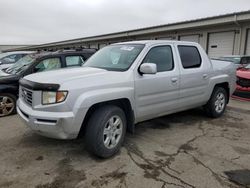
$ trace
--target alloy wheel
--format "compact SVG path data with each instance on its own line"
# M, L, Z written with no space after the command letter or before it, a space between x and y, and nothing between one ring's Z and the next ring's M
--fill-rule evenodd
M106 148L111 149L115 148L119 142L122 136L123 128L123 123L120 117L118 116L112 116L107 122L105 125L103 133L103 141Z
M15 103L13 99L11 97L5 96L0 96L0 117L6 116L11 114L13 111L15 107Z
M224 110L226 102L225 95L222 93L218 93L216 97L215 104L215 111L218 113L220 113Z

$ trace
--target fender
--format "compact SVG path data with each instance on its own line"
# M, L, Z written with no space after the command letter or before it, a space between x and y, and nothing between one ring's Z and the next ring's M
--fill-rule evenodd
M100 89L87 92L86 92L79 96L75 103L73 108L75 114L80 108L87 109L88 109L95 104L96 104L107 101L115 100L119 99L126 98L130 101L132 110L135 111L134 92L134 88L130 87L120 87L122 88L118 88Z
M209 88L207 92L206 98L208 99L206 100L209 100L211 96L214 89L215 85L222 83L228 83L230 87L230 78L229 75L225 74L221 75L219 75L211 77L209 83ZM230 89L232 88L228 88Z
M18 85L14 85L10 84L11 85L4 84L0 84L0 93L10 93L16 96L18 95L18 87L19 89Z

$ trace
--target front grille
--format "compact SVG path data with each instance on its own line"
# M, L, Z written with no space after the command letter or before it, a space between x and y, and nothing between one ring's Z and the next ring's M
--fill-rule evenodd
M28 105L32 106L32 102L33 92L32 91L22 87L21 90L21 95L23 99Z
M250 79L247 79L238 77L237 80L237 84L243 87L250 87Z

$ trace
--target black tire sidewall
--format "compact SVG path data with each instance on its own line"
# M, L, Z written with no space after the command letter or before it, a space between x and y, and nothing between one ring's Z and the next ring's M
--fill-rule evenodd
M105 106L100 108L96 110L90 119L88 124L87 127L85 136L86 142L86 147L89 151L93 153L99 157L106 158L110 157L119 151L124 140L125 135L126 131L126 117L122 109L116 106L110 105L109 106ZM111 117L116 115L120 117L122 121L123 126L122 133L119 143L114 148L110 149L106 148L103 141L103 134L104 128L107 122Z

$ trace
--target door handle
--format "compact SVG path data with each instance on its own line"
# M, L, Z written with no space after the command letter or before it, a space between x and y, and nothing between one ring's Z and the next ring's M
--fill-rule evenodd
M208 75L207 74L203 74L203 79L207 79L208 77Z
M178 78L173 78L171 79L172 83L176 83L178 80Z

